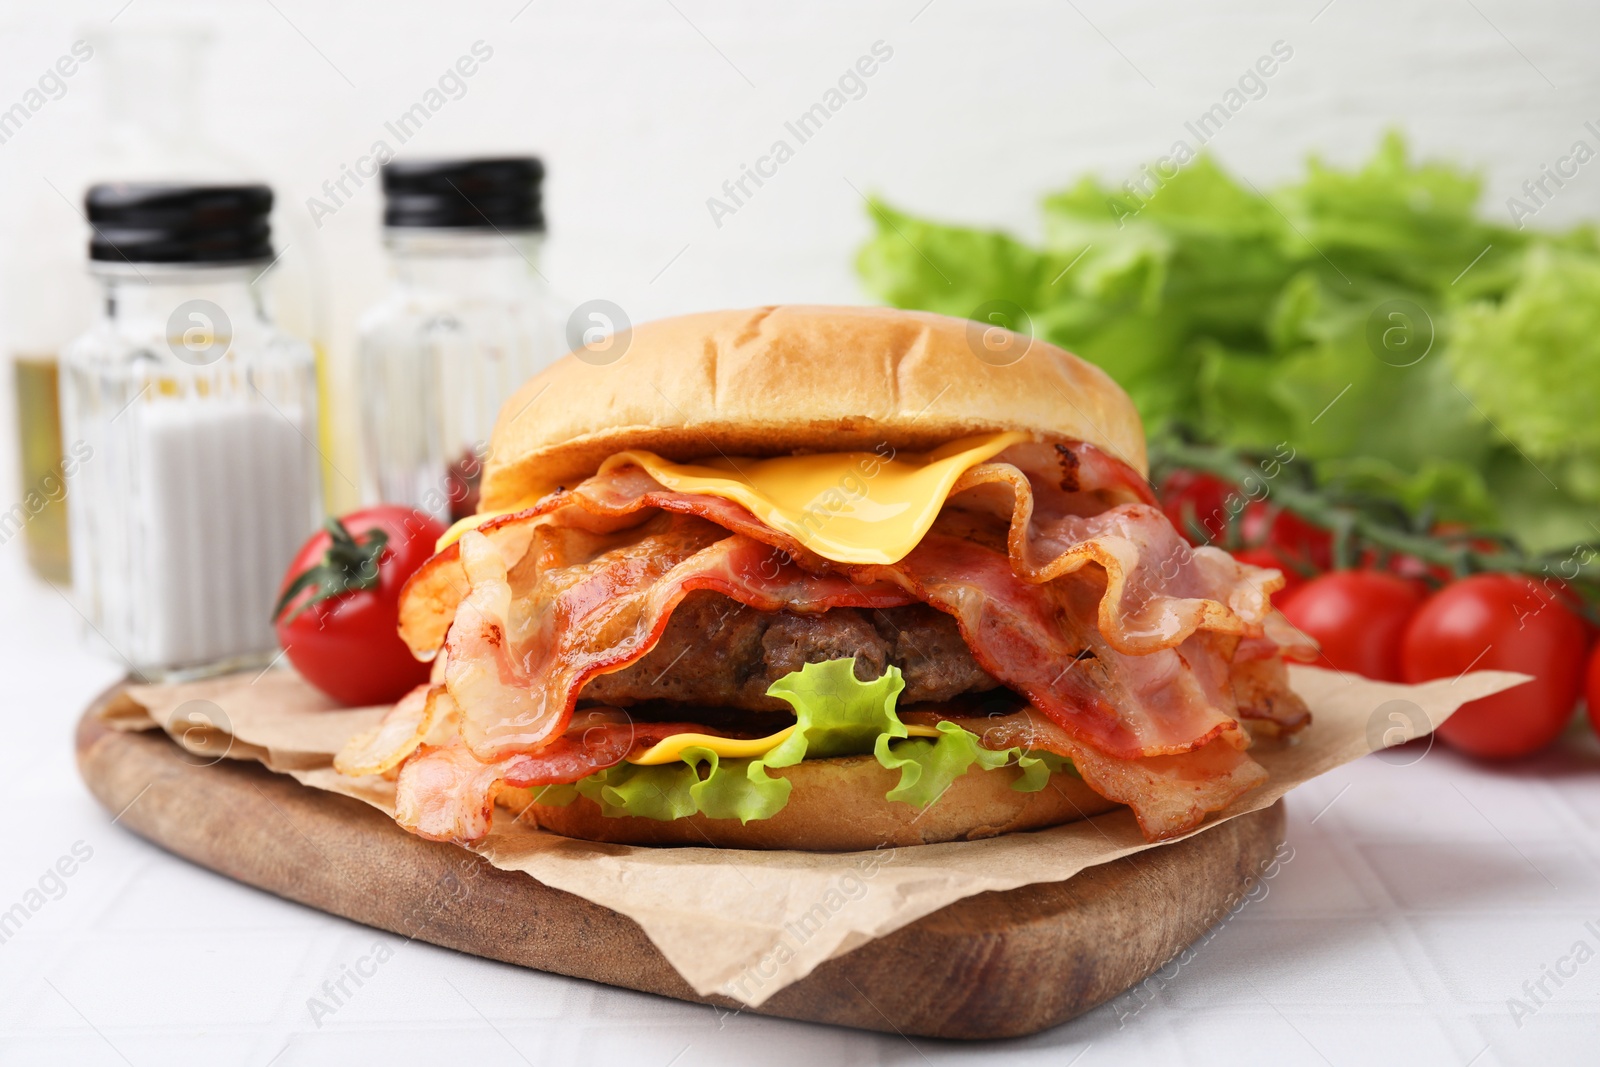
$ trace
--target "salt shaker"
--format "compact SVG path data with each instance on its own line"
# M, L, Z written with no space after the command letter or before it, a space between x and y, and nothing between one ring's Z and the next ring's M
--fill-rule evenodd
M97 319L62 355L61 395L75 597L92 629L138 678L187 678L270 661L276 650L271 618L279 581L297 549L321 518L314 359L311 347L278 331L266 311L263 280L272 257L268 219L273 193L264 185L99 184L87 191L91 272L99 286Z
M366 503L406 503L449 523L476 511L479 470L500 405L528 378L565 351L555 299L537 265L545 228L541 200L542 164L534 156L446 161L391 161L381 168L385 203L385 239L394 272L391 290L359 322L358 380L362 406L363 496Z

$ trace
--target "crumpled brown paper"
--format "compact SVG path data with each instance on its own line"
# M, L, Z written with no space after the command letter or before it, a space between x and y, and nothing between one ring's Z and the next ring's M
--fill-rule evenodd
M533 829L498 810L492 834L473 847L497 867L520 872L631 917L699 994L721 993L755 1007L818 965L969 895L1067 879L1087 867L1150 848L1129 811L1121 809L1092 819L1032 833L851 854L621 846L572 840ZM194 754L257 760L312 787L354 796L393 815L393 784L378 777L349 779L332 770L331 759L348 737L377 723L385 708L336 709L297 676L287 670L166 686L133 686L104 712L108 722L121 729L162 728ZM1295 786L1368 753L1428 733L1462 704L1521 683L1527 676L1489 670L1414 686L1388 684L1310 667L1291 666L1291 684L1313 710L1313 724L1292 742L1258 741L1251 753L1271 772L1269 781L1193 832L1202 833L1228 819L1267 807Z

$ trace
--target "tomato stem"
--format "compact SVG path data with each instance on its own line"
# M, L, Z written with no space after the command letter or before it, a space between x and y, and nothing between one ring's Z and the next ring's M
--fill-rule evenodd
M1369 550L1381 560L1400 553L1449 570L1454 577L1487 572L1520 574L1573 588L1580 593L1577 606L1591 619L1600 622L1600 545L1585 543L1538 554L1526 552L1512 537L1466 531L1443 533L1433 530L1432 509L1424 508L1415 517L1396 501L1317 482L1309 461L1301 458L1299 477L1279 478L1270 491L1275 506L1333 534L1334 569L1349 569ZM1236 486L1260 477L1262 457L1247 451L1200 443L1178 435L1151 441L1152 470L1186 469L1210 474Z
M314 604L356 591L374 589L380 582L379 560L388 542L388 532L380 529L371 529L360 539L355 538L338 518L330 518L325 525L331 543L319 562L296 576L285 589L274 610L273 622L291 622ZM284 613L300 594L309 589L311 594L284 620Z

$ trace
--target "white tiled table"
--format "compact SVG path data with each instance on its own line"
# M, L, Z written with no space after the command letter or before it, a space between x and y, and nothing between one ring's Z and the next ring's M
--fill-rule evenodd
M1128 998L1043 1035L1002 1045L974 1046L860 1033L746 1015L722 1019L710 1009L506 966L399 939L289 903L188 865L115 826L76 779L70 735L79 710L120 671L79 650L75 612L56 593L25 575L15 548L0 554L0 637L9 743L0 770L0 803L10 840L0 872L0 912L16 904L75 843L93 854L0 948L0 1063L85 1065L439 1063L740 1064L916 1064L959 1059L1088 1067L1112 1063L1255 1064L1552 1065L1600 1061L1600 749L1580 730L1562 752L1511 771L1479 768L1438 749L1408 768L1367 758L1289 797L1291 859L1261 899L1230 918L1142 1011ZM314 1020L307 999L382 942L395 952L342 1008ZM1531 1017L1515 1020L1507 1004L1583 940L1594 954Z

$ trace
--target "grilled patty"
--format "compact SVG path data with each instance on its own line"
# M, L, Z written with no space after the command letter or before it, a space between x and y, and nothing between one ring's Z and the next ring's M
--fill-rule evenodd
M758 711L790 711L788 704L765 694L770 683L810 662L856 657L855 675L863 681L880 678L889 664L900 668L907 684L899 704L948 701L963 694L989 691L1001 684L977 665L951 616L922 604L879 610L840 608L812 615L755 610L714 592L691 592L673 613L659 643L644 657L625 669L592 679L579 694L581 702L625 706L648 701L665 701L700 707L724 707Z

